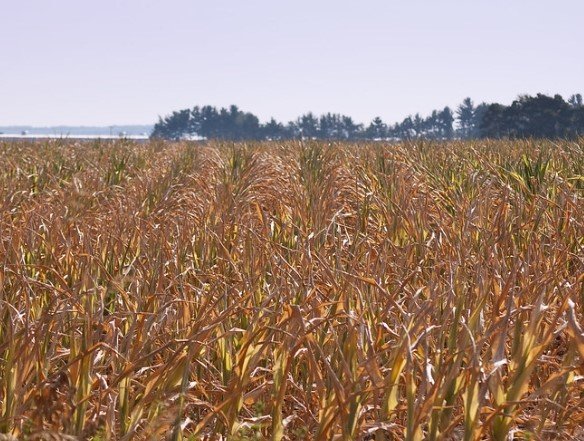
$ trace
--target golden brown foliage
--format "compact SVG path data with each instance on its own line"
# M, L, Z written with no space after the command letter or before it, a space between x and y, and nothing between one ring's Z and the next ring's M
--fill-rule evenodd
M472 142L350 145L317 143L203 144L72 143L0 143L0 402L0 433L43 439L61 436L102 439L266 439L468 439L577 439L584 421L584 150L582 143L518 142Z

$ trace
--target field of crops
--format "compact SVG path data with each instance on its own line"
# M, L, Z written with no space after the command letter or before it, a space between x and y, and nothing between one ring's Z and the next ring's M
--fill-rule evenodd
M584 142L492 141L353 145L304 142L249 144L132 143L124 142L0 142L0 431L18 438L67 439L310 439L431 440L584 439L584 247Z

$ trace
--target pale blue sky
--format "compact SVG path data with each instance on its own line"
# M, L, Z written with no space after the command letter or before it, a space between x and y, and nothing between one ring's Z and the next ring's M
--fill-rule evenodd
M423 114L446 105L455 106L467 95L478 101L510 103L518 94L535 92L570 94L584 91L584 0L515 0L315 1L235 0L227 1L147 0L0 0L0 126L12 124L53 125L59 124L94 125L155 122L158 115L199 104L226 106L233 103L265 120L270 116L286 121L308 111L345 113L364 123L379 115L389 123L419 111Z

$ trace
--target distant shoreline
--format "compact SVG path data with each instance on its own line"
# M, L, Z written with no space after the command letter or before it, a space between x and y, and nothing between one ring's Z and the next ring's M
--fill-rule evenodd
M7 133L0 133L0 140L41 140L45 139L60 140L58 139L67 140L117 140L121 139L140 140L148 140L150 136L144 135L115 135L93 134L45 134L41 133L37 134Z
M148 138L153 129L152 125L129 124L125 125L95 126L68 126L64 125L56 126L43 126L11 125L0 126L0 136L4 138L9 137L28 138L32 137L53 138L87 138L91 139L98 138L106 138L117 139L121 137L134 138L132 137L144 138Z

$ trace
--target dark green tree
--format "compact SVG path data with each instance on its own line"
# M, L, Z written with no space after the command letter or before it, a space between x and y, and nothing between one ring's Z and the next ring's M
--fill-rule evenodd
M412 121L413 125L414 136L417 138L421 138L425 136L425 124L424 119L419 115L421 114L417 113L414 116Z
M262 136L261 137L262 139L275 140L280 140L288 138L286 129L283 124L278 122L272 117L269 122L262 126L261 127Z
M440 138L448 140L452 139L454 135L454 125L453 127L454 120L454 116L452 110L447 106L440 112L438 116L439 118Z
M181 139L189 135L189 130L191 122L191 112L187 109L179 111L176 111L163 119L159 116L159 120L155 125L151 137L175 140Z
M312 139L318 137L319 131L319 122L312 112L310 112L299 117L297 124L302 138L308 139Z
M349 116L342 116L341 119L343 130L344 139L351 140L355 140L360 138L364 127L360 124L355 123L353 119Z
M582 95L578 93L573 95L569 98L568 102L570 106L576 109L582 107L583 105L583 99Z
M387 126L380 117L375 117L365 131L365 137L369 139L376 140L383 139L387 138L388 134Z
M495 103L487 106L484 113L482 120L481 120L479 129L480 137L485 138L500 138L506 136L508 131L505 126L505 106Z
M458 107L456 111L456 118L458 122L458 126L459 128L458 133L461 139L467 139L472 136L472 132L474 121L474 117L475 109L473 101L469 98L465 98L462 103Z

